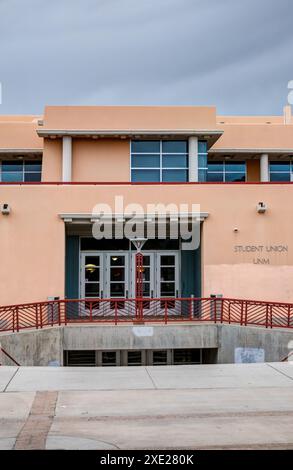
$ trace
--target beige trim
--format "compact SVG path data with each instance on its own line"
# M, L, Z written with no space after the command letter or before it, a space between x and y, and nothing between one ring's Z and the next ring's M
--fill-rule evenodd
M276 148L276 149L271 148L265 149L266 148L261 149L257 148L244 148L240 149L234 148L218 149L214 149L212 148L207 151L210 153L214 153L212 154L219 153L227 153L225 154L234 153L257 153L261 154L268 153L281 153L285 154L292 153L293 155L293 149L280 149Z
M178 135L197 136L210 135L221 136L224 131L207 129L196 130L192 129L176 130L174 129L148 130L143 129L131 130L67 130L37 129L38 135L43 137L50 136L90 136L98 136L102 137L107 136L122 136L161 135L171 135L175 136Z
M0 154L14 153L15 154L27 154L32 153L41 154L43 153L43 149L39 148L35 149L27 149L16 148L18 149L12 148L0 148Z
M66 223L93 223L101 219L100 218L89 213L62 213L58 216ZM101 217L105 222L112 223L116 221L123 222L133 217L133 214L106 214ZM209 216L209 212L202 212L198 213L180 213L180 217L184 219L195 219L203 221ZM156 221L158 214L150 214L146 213L144 214L137 214L136 218L141 217L141 221L148 222ZM168 219L172 220L172 214L167 214ZM175 213L175 220L177 220Z

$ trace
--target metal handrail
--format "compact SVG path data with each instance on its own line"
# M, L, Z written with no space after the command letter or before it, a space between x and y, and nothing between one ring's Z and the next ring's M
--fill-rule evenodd
M104 298L70 299L46 301L4 306L0 307L0 331L15 332L28 328L40 329L47 326L58 326L77 323L111 323L116 324L125 322L140 323L154 323L159 322L163 323L180 322L206 322L236 324L243 326L260 326L268 328L293 328L293 303L273 302L227 298L201 298L189 297L187 298Z
M9 354L0 346L0 351L6 355L15 365L20 366L20 364ZM0 365L1 367L1 362Z

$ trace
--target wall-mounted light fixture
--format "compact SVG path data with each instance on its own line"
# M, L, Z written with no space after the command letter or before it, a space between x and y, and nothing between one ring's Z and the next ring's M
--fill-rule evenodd
M11 211L11 209L8 203L4 203L0 205L1 211L2 214L5 215L9 215Z
M267 209L267 207L265 203L263 202L259 202L257 205L257 212L260 213L265 213Z

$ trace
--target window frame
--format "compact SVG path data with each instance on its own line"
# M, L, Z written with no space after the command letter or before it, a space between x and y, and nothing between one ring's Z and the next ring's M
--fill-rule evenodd
M140 141L132 138L130 141L130 183L164 183L168 183L174 182L172 181L163 181L163 171L179 171L186 172L186 181L182 182L188 182L189 180L189 156L188 139L172 139L168 140L160 139L150 139L150 141L156 141L160 143L160 152L132 152L133 141ZM159 156L159 167L143 167L145 166L138 167L132 166L132 157L133 155L137 156L142 155L154 155ZM134 181L132 176L134 171L140 171L147 171L145 170L153 171L159 171L159 181ZM163 155L168 155L185 156L186 160L187 166L183 166L179 167L177 166L167 167L163 166ZM172 141L176 142L181 141L186 143L186 152L163 152L163 142L172 142ZM173 181L176 183L181 182L181 181ZM144 142L148 142L145 139Z
M42 181L42 159L23 159L19 160L11 159L1 159L0 162L0 182L9 184L10 183L22 183L29 182L27 183L33 182L37 183ZM3 173L10 173L7 170L3 171L3 164L7 164L5 163L11 163L18 164L22 166L22 170L16 171L11 171L11 173L18 173L22 175L22 179L21 180L9 181L3 181ZM40 180L38 181L32 181L34 180L27 181L25 180L25 176L30 173L35 174L40 174ZM26 164L32 163L32 162L40 165L41 169L37 171L31 170L26 170L25 167Z
M226 181L226 174L233 174L242 173L240 170L236 171L226 170L226 164L228 165L232 162L229 160L230 161L220 160L213 160L207 162L207 165L212 164L222 164L222 171L209 171L207 168L207 177L209 173L210 174L214 174L223 175L223 181L218 182L220 183L232 183L236 181ZM244 175L245 175L245 179L244 181L240 181L239 183L243 183L247 182L247 162L248 161L245 160L241 161L233 161L233 163L235 163L244 164L245 168ZM216 183L218 181L207 181L212 183Z
M279 182L281 183L286 182L293 182L293 157L290 157L289 161L277 161L275 160L269 161L269 181L272 182L278 183ZM272 172L274 174L281 174L279 173L285 174L289 173L289 179L288 181L273 181L271 180L271 176ZM280 164L284 163L285 164L289 164L289 172L287 171L278 170L276 171L271 171L271 164Z

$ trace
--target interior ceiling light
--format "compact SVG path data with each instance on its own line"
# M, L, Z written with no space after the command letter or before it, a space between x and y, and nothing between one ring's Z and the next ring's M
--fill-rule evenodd
M93 273L95 270L96 269L99 267L93 264L87 264L85 267L85 268L88 272Z

